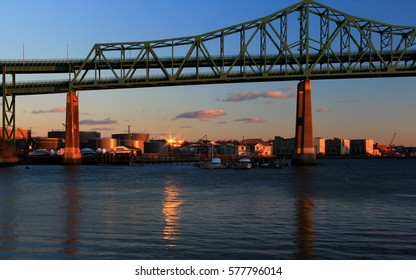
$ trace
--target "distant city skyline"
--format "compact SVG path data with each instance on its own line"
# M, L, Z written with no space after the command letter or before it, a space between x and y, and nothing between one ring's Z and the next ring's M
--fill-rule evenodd
M0 59L27 59L84 58L95 43L129 41L141 41L195 35L256 19L285 8L299 1L277 1L223 1L215 0L198 5L191 0L165 1L90 1L88 5L79 0L69 2L46 0L42 2L17 0L3 3L3 9L7 12L2 19L4 28L1 33L4 39L0 47ZM105 138L114 133L126 132L130 124L132 132L146 132L152 135L171 135L194 141L206 135L212 140L254 138L271 139L275 136L295 137L296 81L194 86L80 92L80 117L81 131L98 130ZM388 144L396 132L395 145L416 146L416 130L414 125L416 98L414 87L416 77L406 78L385 78L312 81L314 137L363 139L370 138L380 143ZM33 136L46 136L51 129L62 129L65 121L65 94L17 97L16 102L16 126L33 130ZM380 0L337 2L323 0L319 2L349 14L391 24L416 26L413 14L416 3L410 0L396 0L393 8L390 1Z

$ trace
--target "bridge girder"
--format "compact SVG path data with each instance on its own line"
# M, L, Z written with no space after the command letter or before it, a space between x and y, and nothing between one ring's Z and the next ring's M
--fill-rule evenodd
M112 88L125 87L130 83L136 86L156 86L160 84L182 84L183 79L196 84L215 82L220 83L238 79L242 81L258 80L311 79L350 77L365 77L415 75L416 71L416 27L390 25L350 15L313 1L302 1L287 8L262 18L226 28L195 36L151 41L95 44L84 62L75 73L74 78L71 82L71 87L80 90L103 86ZM298 34L294 34L293 30L298 30Z

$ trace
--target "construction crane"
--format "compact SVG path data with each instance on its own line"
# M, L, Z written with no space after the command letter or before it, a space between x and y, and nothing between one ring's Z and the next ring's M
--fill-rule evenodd
M395 132L392 137L391 142L390 140L389 146L390 148L394 148L394 141L396 136L396 132Z
M396 136L396 132L395 132L392 137L390 142L387 148L387 153L389 156L393 156L394 152L394 141Z

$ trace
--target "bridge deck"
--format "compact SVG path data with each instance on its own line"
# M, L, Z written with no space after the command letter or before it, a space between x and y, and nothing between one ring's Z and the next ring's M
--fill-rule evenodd
M185 59L184 57L141 60L129 59L111 59L104 61L64 60L56 60L0 61L0 73L11 74L62 74L76 71L82 68L95 74L99 73L99 78L87 77L77 82L71 81L67 79L59 80L12 82L6 83L7 93L15 95L27 95L68 92L70 88L77 90L93 90L123 88L202 84L251 82L262 81L301 80L308 76L309 79L331 79L354 78L416 76L416 51L404 53L399 52L378 54L370 53L329 54L312 54L308 56L290 56L276 55L243 57L232 56L204 59L193 57ZM184 71L179 75L167 75L160 70L158 74L145 75L146 69L167 69L174 73L180 67L191 70ZM113 71L131 71L132 69L143 71L141 75L127 77L115 76ZM308 71L305 66L308 59L310 65ZM4 84L0 84L1 89Z

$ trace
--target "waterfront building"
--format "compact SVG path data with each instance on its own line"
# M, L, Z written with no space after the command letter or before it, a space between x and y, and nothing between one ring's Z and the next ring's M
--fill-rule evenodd
M146 142L144 144L144 153L149 154L163 154L168 155L170 150L169 147L169 146L166 140L150 140L152 141Z
M273 154L278 156L279 157L286 157L291 158L295 151L295 138L286 138L279 136L275 136L273 148Z
M325 141L326 139L321 137L317 137L315 138L314 139L314 145L315 153L316 155L320 154L321 155L325 155Z
M58 150L62 148L64 148L64 139L60 138L39 137L38 137L36 137L32 139L32 149L34 150L38 149L53 150Z
M238 147L238 155L250 155L252 154L264 156L268 156L272 155L272 145L266 142L261 139L246 139L242 141Z
M100 132L92 131L81 131L79 132L80 138L80 147L81 149L85 148L89 148L88 141L90 139L94 139L101 138L101 134ZM65 139L65 131L63 130L53 130L49 132L48 133L48 138L54 138Z
M358 156L370 155L374 155L374 140L372 139L353 139L355 140L351 140L351 155Z
M326 139L325 142L325 154L328 156L341 156L348 155L350 152L350 140L348 139L332 138L334 139Z
M238 154L238 147L239 145L229 141L217 141L216 150L216 151L218 154L227 155L234 155Z

